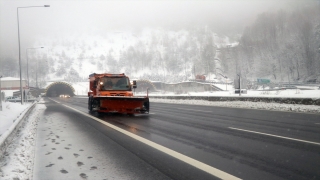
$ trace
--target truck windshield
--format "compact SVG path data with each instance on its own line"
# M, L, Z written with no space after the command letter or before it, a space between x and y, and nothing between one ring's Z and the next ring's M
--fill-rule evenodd
M101 90L130 90L130 86L129 79L126 77L104 77L100 80L100 84Z

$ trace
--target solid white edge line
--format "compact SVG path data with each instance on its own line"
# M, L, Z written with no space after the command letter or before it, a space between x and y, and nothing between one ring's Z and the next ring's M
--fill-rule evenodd
M66 105L62 104L62 105L75 111L79 113L97 121L113 129L126 135L143 143L160 151L164 153L182 161L201 170L221 179L236 180L240 180L240 178L234 176L218 169L213 167L194 159L184 155L180 153L170 149L146 139L127 131L120 128L111 124L101 120L95 117L78 110ZM51 100L56 101L54 100L50 98Z
M243 129L236 128L230 127L228 127L228 128L236 130L248 132L253 133L265 135L279 138L291 140L298 141L302 142L307 143L318 145L320 145L320 143L309 141L298 139L292 138L281 136L270 134L260 132L247 130Z

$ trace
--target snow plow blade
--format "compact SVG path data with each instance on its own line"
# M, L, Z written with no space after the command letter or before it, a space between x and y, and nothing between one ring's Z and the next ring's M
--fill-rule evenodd
M105 96L101 96L99 97L93 97L89 98L89 111L90 109L90 104L91 106L91 111L104 112L117 113L138 114L148 114L149 112L150 105L149 104L149 98L147 97L129 97Z

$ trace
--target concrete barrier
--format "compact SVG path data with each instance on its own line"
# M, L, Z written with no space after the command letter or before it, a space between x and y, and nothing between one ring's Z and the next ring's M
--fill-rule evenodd
M316 105L320 106L320 98L315 99L311 98L285 98L265 97L224 97L206 96L148 96L151 98L168 99L187 100L198 100L217 101L242 101L261 102L271 102L289 104L297 104L312 105Z

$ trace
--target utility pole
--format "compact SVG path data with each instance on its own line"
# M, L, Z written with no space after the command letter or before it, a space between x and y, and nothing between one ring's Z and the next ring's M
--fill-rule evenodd
M194 65L193 69L194 73L194 77L196 80L196 75L195 64Z
M38 90L38 59L37 57L36 66L36 87Z
M241 96L241 76L239 74L239 87L240 91L239 92L239 96Z
M1 74L0 79L0 111L2 111L2 96L1 87L2 89L1 82L1 78L3 77Z
M239 84L239 96L241 96L241 75L239 74L237 74L239 78L238 80Z

